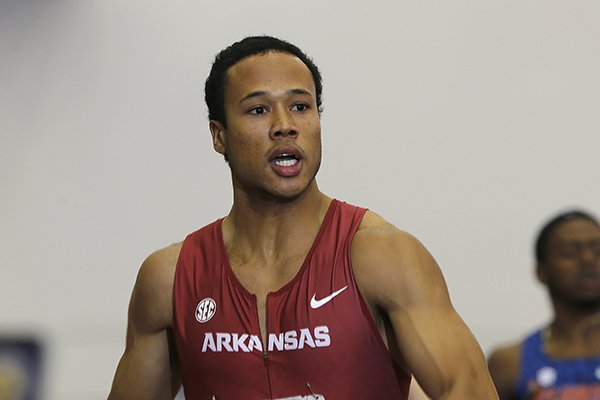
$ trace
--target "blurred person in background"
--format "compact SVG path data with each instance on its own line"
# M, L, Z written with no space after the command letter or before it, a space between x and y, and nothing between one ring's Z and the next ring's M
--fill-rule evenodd
M546 287L553 310L553 317L549 324L535 330L523 340L505 347L500 347L492 351L488 361L491 374L501 400L546 399L583 400L600 399L600 226L597 219L589 213L579 210L571 210L557 215L548 221L541 229L535 242L536 272L538 280Z

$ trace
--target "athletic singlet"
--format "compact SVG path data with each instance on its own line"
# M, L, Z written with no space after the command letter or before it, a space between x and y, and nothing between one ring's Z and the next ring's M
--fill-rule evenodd
M255 296L247 291L236 278L228 262L222 237L221 219L189 235L184 241L177 264L174 286L174 312L173 331L187 400L214 400L314 399L325 400L374 399L406 399L411 378L395 366L355 283L350 260L350 246L354 235L366 210L333 199L313 244L296 276L279 290L267 295L267 348L263 349Z
M543 331L541 328L526 338L522 345L520 367L520 373L517 384L517 392L520 399L527 399L528 388L532 383L540 388L533 399L538 400L583 400L600 399L600 356L585 358L551 358L544 352Z

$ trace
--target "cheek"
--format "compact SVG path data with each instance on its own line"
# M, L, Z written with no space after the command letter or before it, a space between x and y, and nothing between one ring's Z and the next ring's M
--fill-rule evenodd
M306 127L305 131L311 139L320 142L321 138L321 129L320 124L316 123L308 123Z
M262 136L259 129L249 129L246 127L238 127L236 126L229 132L227 146L232 149L245 149L250 150L250 148L257 148L259 145L260 139Z
M262 157L265 151L260 142L249 137L243 136L229 142L229 146L227 148L227 152L230 158L234 158L237 165L244 165L248 168L257 163L258 159Z
M557 280L563 280L561 279L567 280L577 275L578 274L577 267L574 263L569 262L565 262L557 266L555 274Z

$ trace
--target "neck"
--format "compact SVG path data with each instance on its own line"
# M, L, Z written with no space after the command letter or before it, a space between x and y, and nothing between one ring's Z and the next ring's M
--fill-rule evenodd
M550 326L553 337L565 340L577 340L584 339L590 335L598 335L600 332L600 307L585 307L569 304L564 304L555 300L553 302L555 313L555 317Z
M281 258L293 256L293 252L305 252L313 243L328 209L331 199L319 191L315 181L301 196L290 200L273 199L256 199L241 193L234 193L234 202L231 210L223 222L223 237L228 253L245 260L254 258L259 259L264 263L275 262Z

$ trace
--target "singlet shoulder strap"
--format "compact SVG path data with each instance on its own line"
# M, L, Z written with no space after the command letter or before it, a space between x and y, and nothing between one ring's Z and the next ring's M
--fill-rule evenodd
M528 383L535 378L536 371L542 366L548 364L548 358L544 352L543 328L540 328L526 337L521 346L521 353L519 369L520 370L517 385L517 390L519 397L525 399L527 394Z

